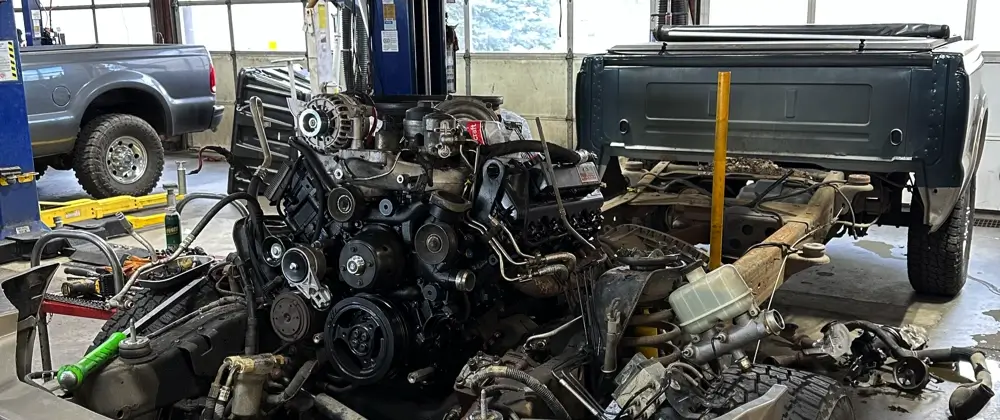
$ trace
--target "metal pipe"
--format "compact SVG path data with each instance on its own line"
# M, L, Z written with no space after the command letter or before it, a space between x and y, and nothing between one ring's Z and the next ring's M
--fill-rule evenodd
M714 160L712 192L712 202L710 226L710 253L709 268L713 270L721 266L722 256L723 226L725 191L726 157L728 130L731 72L718 72L716 118L714 152Z
M125 278L121 263L118 259L116 253L104 239L90 232L77 230L60 230L48 232L39 237L31 251L30 258L30 267L37 267L41 261L41 255L46 244L55 239L76 239L85 241L94 245L108 260L111 268L115 286L117 290L121 290L123 286Z
M272 155L267 140L263 118L263 103L259 96L254 96L249 99L249 108L253 122L261 147L263 158L262 163L253 176L262 177L266 175L266 169L270 167L272 160Z
M580 242L592 250L596 250L596 247L580 234L572 225L568 220L565 208L562 201L561 196L552 165L552 155L549 150L548 144L545 137L540 118L536 117L536 124L538 131L540 141L544 152L545 160L543 166L545 167L549 181L553 188L553 192L556 200L559 215L566 229Z
M126 233L142 245L146 249L149 254L150 258L155 258L156 254L156 250L151 243L135 231L132 224L122 212L118 212L115 216L125 229Z
M183 199L178 202L176 206L177 213L182 213L183 208L191 201L199 199L207 199L220 200L226 197L226 194L216 193L210 193L196 192L194 193L186 194ZM240 212L242 217L249 217L249 210L241 203L237 201L233 201L229 203Z
M471 48L472 44L471 17L471 11L470 0L465 0L463 10L464 21L463 26L465 50L463 56L465 63L465 75L466 95L471 95Z
M547 338L554 336L563 331L569 328L578 321L582 320L583 316L581 315L574 318L560 326L550 331L530 336L525 341L524 346L530 348L533 341L539 340Z

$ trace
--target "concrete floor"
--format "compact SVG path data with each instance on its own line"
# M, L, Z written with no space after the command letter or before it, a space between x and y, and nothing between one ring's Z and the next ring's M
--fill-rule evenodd
M797 323L807 332L813 332L831 319L864 319L892 325L911 323L928 328L932 347L957 346L975 346L988 352L994 377L1000 380L1000 366L994 361L1000 359L1000 259L1000 229L977 228L974 235L969 280L963 293L951 302L935 302L920 299L913 294L906 278L906 230L887 227L872 229L871 235L859 240L837 239L827 249L834 263L799 273L775 294L775 307L781 310L787 321ZM932 384L917 398L897 394L860 391L854 401L859 419L942 419L947 417L947 401L954 384ZM74 362L84 351L102 324L98 321L56 316L51 322L54 366ZM62 201L86 196L70 171L49 171L39 182L39 200ZM195 244L214 254L224 254L232 250L230 232L237 213L228 208L220 213ZM188 191L226 192L226 163L208 163L202 173L188 178ZM184 159L192 169L195 163L189 156L170 156L162 183L175 180L173 160ZM195 203L185 211L184 219L193 221L201 217L212 203ZM1000 418L1000 398L995 398L978 418L987 419ZM157 247L164 245L164 239L157 229L144 234ZM23 269L27 264L14 262L3 267L10 269ZM50 290L58 291L61 273ZM130 238L114 241L134 245ZM969 376L967 367L963 372Z

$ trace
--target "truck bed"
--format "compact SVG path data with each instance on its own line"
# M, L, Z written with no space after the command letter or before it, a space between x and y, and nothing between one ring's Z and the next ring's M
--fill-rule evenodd
M578 131L581 146L602 154L666 160L710 161L714 135L718 72L732 71L728 152L732 156L755 156L789 164L831 169L882 172L912 172L939 163L954 168L955 154L964 150L971 91L979 91L979 80L967 77L982 64L970 60L969 42L941 38L840 35L735 34L721 31L704 31L667 42L615 47L609 53L585 58L577 82Z

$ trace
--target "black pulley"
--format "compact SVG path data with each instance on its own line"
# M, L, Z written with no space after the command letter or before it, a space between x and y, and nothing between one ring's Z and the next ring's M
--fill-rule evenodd
M361 216L366 214L366 208L363 194L355 188L350 186L342 186L333 189L328 194L327 205L327 209L333 220L343 223L355 220Z
M330 361L343 376L360 385L375 383L393 373L397 365L404 361L409 340L406 324L398 311L394 309L391 303L377 296L362 294L339 301L332 309L327 319L324 331L324 346L330 356Z
M317 313L312 309L310 304L299 294L290 291L279 294L274 301L270 313L270 319L272 327L278 337L285 342L296 342L306 337L316 323Z
M414 248L418 258L425 263L430 264L439 264L453 259L457 253L458 245L458 239L455 231L451 226L440 223L427 223L418 229L414 242Z

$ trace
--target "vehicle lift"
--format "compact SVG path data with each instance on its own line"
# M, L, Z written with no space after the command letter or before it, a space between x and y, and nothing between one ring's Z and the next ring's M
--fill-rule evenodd
M25 92L21 74L20 50L19 39L15 23L14 4L9 0L2 0L0 4L0 53L4 57L0 62L0 119L3 123L0 129L0 144L4 149L0 157L0 241L5 241L12 237L23 235L39 234L49 229L40 220L38 197L36 188L33 158L27 115Z

